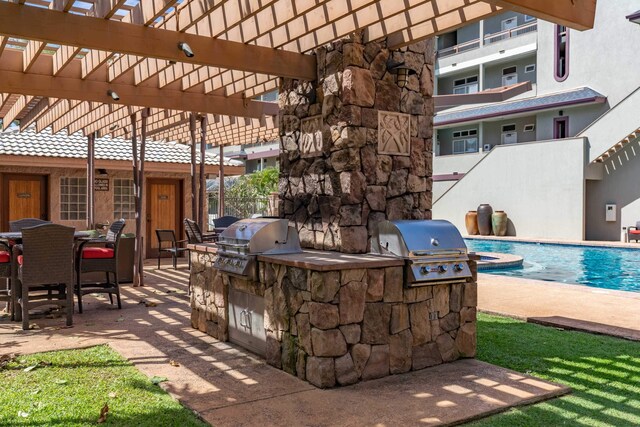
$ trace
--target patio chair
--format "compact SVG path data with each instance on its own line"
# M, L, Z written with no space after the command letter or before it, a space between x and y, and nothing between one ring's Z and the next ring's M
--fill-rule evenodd
M198 224L194 221L190 219L186 218L184 219L185 233L189 244L194 244L206 242L212 242L216 241L216 233L207 233L203 234Z
M0 241L0 282L4 281L5 285L4 288L0 287L0 301L7 303L7 308L12 320L14 320L14 306L13 295L11 291L12 261L11 247L8 244Z
M71 327L73 311L73 266L74 228L55 224L44 224L34 227L22 229L22 244L13 246L14 262L14 273L16 312L20 314L23 330L29 330L29 311L34 308L47 305L55 305L66 309L66 325Z
M83 313L82 298L85 294L95 293L105 293L109 295L110 303L113 304L113 295L116 295L118 308L122 309L119 284L118 271L118 251L122 233L126 224L123 218L112 223L106 235L100 238L86 240L81 243L78 249L76 257L76 293L78 300L79 313ZM104 272L106 276L106 283L82 283L82 273L88 273L90 272ZM113 275L113 283L111 280L111 275Z
M11 232L20 232L23 228L27 228L34 227L39 225L48 224L52 222L36 218L26 218L18 220L14 221L10 221L9 226Z
M175 231L171 229L156 229L156 234L158 241L158 269L160 269L160 259L163 252L171 254L173 262L173 268L177 270L177 257L188 250L186 247L179 247L189 240L176 240ZM169 246L163 247L163 243L169 243Z
M640 239L640 221L637 221L635 226L630 226L627 228L628 238L627 240L630 242L634 239L637 243Z

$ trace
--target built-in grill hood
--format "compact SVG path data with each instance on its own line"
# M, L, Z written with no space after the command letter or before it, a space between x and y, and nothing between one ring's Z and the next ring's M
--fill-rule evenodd
M251 280L257 280L257 266L256 257L260 254L286 254L302 252L297 231L292 227L288 227L288 220L275 218L257 218L255 219L246 219L235 222L221 233L216 244L218 248L217 258L214 263L214 267L226 272L247 277Z
M380 222L372 237L371 251L376 254L389 255L405 258L405 285L410 286L420 286L438 283L459 283L464 282L471 277L466 246L459 231L450 222L443 220L398 220Z

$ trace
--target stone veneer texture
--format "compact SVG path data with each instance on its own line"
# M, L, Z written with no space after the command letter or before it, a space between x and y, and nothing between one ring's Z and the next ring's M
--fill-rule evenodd
M270 364L319 387L333 387L420 369L465 357L476 356L476 315L477 293L475 262L471 262L473 277L468 283L407 288L403 288L402 267L316 271L263 262L259 262L259 282L251 282L221 274L211 267L212 254L193 251L192 256L192 326L221 340L228 340L228 287L265 297L265 328L267 332L266 360Z
M363 44L357 35L316 50L319 80L312 83L283 79L279 94L281 147L280 162L280 215L288 219L298 230L303 247L352 253L367 253L374 225L384 219L431 219L432 169L433 65L434 61L433 40L427 40L399 50L389 51L384 40ZM406 87L400 89L391 70L398 63L410 70Z

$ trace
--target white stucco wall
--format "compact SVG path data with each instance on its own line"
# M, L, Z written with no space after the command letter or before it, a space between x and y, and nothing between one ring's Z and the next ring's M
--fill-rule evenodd
M584 86L588 86L608 97L609 103L612 107L640 85L640 57L637 53L637 48L640 44L640 26L629 21L624 17L640 9L638 0L597 1L597 5L594 29L585 31L570 30L569 63L569 75L565 81L557 82L554 78L554 24L538 20L538 71L537 78L539 94L562 91Z
M527 238L547 238L573 240L583 240L584 228L584 188L585 138L559 140L501 146L495 148L460 180L438 199L434 198L433 219L446 219L454 223L465 235L464 216L467 211L476 209L480 203L490 203L495 210L505 210L511 221L509 229L511 234Z
M433 175L438 175L458 173L466 173L482 159L487 154L481 151L477 153L461 154L453 155L433 156Z
M623 228L634 224L640 220L640 139L636 139L604 162L602 167L603 171L602 180L588 180L586 186L587 191L586 204L586 240L604 240L617 241L622 239ZM615 204L617 208L617 217L615 222L605 222L605 204Z

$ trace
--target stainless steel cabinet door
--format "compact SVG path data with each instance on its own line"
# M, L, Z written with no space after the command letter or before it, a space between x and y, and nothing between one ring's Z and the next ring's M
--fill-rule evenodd
M259 355L264 356L266 348L266 333L264 327L264 298L236 290L230 286L229 293L229 340Z

